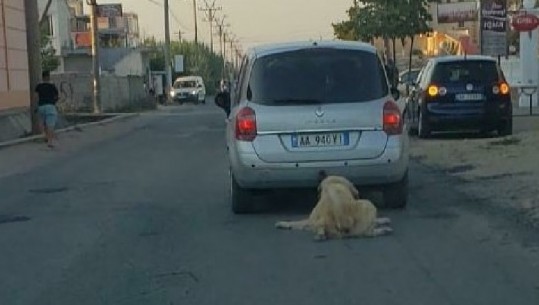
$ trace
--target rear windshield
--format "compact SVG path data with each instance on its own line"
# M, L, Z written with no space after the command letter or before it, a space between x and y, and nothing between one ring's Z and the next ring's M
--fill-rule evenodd
M178 82L174 83L174 88L178 89L179 88L192 88L197 87L197 82L195 81L176 81Z
M475 60L473 61L462 61L438 63L433 72L432 81L435 82L451 83L470 82L479 82L483 83L485 82L490 83L499 81L499 76L496 63L492 61L479 61Z
M413 70L415 71L405 72L401 77L401 82L411 82L416 81L417 78L420 71L418 70Z
M364 102L382 98L388 94L387 80L377 55L369 52L354 50L322 49L324 48L286 52L262 57L255 61L250 77L248 92L251 101L261 104L272 105L287 105L301 103L337 103Z

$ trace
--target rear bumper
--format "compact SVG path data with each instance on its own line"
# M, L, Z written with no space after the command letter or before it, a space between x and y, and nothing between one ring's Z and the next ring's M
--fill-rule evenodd
M441 111L436 107L426 107L426 112L424 116L432 130L436 131L447 130L455 130L472 129L489 130L496 129L501 123L512 119L512 107L510 102L499 102L491 104L491 105L473 109L461 108L463 109L455 109L451 111Z
M241 187L258 189L314 187L318 186L318 173L322 170L331 175L342 175L358 186L373 186L398 182L403 178L408 168L409 158L409 148L408 137L402 135L403 140L389 141L384 153L375 159L327 161L288 163L270 163L262 161L255 152L239 153L231 149L229 153L231 170L236 180Z
M205 98L204 94L200 93L196 94L189 93L187 94L177 94L173 97L171 98L175 101L182 102L193 102L202 100Z

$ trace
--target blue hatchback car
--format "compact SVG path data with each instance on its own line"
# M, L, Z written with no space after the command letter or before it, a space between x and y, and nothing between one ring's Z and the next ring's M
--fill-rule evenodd
M499 136L504 136L512 134L512 109L510 88L496 60L492 57L476 55L466 56L446 56L430 59L421 71L407 104L407 118L412 132L416 132L422 138L429 137L433 132L448 131L478 131L484 133L496 131Z

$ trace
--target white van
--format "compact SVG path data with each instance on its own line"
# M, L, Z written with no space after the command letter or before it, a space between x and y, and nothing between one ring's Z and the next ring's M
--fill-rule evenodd
M192 102L196 104L201 103L205 103L206 93L206 89L202 77L198 76L186 76L177 78L173 84L170 93L172 100L178 102L182 104L185 102Z

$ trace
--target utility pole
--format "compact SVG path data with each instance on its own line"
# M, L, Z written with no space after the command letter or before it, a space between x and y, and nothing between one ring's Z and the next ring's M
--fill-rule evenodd
M207 21L209 22L210 30L210 49L213 54L213 24L215 17L215 11L219 11L223 8L219 7L215 7L215 0L210 4L205 0L204 0L205 6L206 7L199 9L202 11L206 12Z
M194 41L195 39L195 44L198 44L198 30L197 13L197 5L196 0L193 0L193 4L194 22L194 28L195 34Z
M177 33L178 35L178 40L181 44L182 40L182 36L183 32L182 33L181 28L179 28Z
M100 78L99 44L99 36L97 22L97 9L98 5L95 0L87 0L87 4L91 7L91 25L92 47L93 71L93 112L97 114L97 113L101 113Z
M223 34L223 68L222 75L223 73L223 78L226 79L226 40L227 36L226 32L224 33Z
M32 132L34 134L39 134L39 126L36 113L37 109L37 101L33 95L35 88L40 81L42 72L40 50L40 36L39 17L37 0L24 0L25 8L25 17L27 33L27 46L29 74L30 98L30 112Z
M214 15L214 19L217 29L217 35L219 36L220 52L221 56L224 57L223 40L224 26L225 26L224 22L226 17L226 15L224 15L220 18L215 18L215 16Z
M164 0L164 9L165 31L165 48L164 52L165 58L165 67L167 79L166 80L165 92L167 103L170 103L170 90L172 82L171 60L170 51L170 35L169 12L169 0Z

